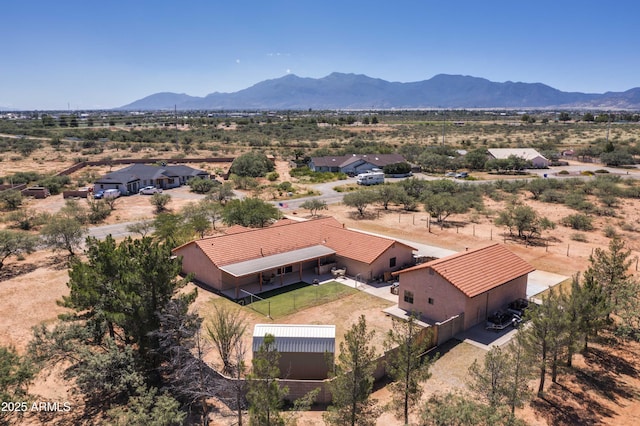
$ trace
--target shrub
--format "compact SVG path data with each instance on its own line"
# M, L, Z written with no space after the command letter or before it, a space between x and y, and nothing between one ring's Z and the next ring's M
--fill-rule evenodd
M609 224L604 227L603 232L604 235L609 238L614 238L617 236L617 232L614 226L613 226Z
M569 175L570 173L570 172L566 170L562 170L558 172L558 175Z
M406 174L410 172L411 170L411 166L409 163L405 162L401 162L397 163L389 164L383 167L383 170L385 174L391 174L389 175L398 174Z
M274 164L268 159L266 155L260 152L249 152L236 158L232 164L230 172L239 176L258 177L262 176L274 170Z
M266 177L270 182L274 182L280 177L279 173L274 171L267 174Z
M605 169L598 169L594 171L594 173L599 174L605 174L609 173L609 171Z
M574 241L583 242L588 242L587 236L581 233L574 233L570 235L570 239Z
M624 231L629 232L636 232L637 230L634 225L623 221L620 221L619 224L620 228Z
M198 177L196 177L189 180L188 184L193 192L201 194L209 193L213 188L217 186L218 182L210 179L205 179Z
M572 229L579 230L588 231L593 229L592 219L590 216L583 214L575 214L564 217L561 222L564 226L571 227Z

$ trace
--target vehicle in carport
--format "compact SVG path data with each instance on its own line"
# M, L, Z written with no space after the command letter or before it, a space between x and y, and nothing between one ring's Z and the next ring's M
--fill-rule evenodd
M492 330L499 331L504 329L510 326L516 327L522 322L522 318L519 316L510 312L498 311L488 317L485 327L488 330Z
M529 308L530 304L528 300L523 298L520 298L515 300L507 305L507 311L520 317L520 318L524 317L525 311Z

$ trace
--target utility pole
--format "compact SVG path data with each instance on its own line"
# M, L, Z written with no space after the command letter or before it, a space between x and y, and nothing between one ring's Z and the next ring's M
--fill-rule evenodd
M445 144L445 136L446 120L446 116L444 110L443 111L443 119L442 136L442 145L444 148Z
M178 141L178 125L177 110L177 106L178 105L174 104L174 115L175 133L175 141L177 148L179 144Z

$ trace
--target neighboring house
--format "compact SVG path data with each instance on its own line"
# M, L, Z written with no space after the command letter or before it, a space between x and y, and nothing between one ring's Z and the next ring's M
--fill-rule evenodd
M317 276L329 274L332 268L346 269L346 274L365 281L381 277L385 274L413 264L413 254L414 248L394 240L346 229L336 219L330 217L305 221L294 221L286 219L266 228L246 228L239 226L231 227L225 235L215 236L192 241L174 249L173 254L182 257L182 273L193 273L197 281L234 299L241 299L248 295L241 290L257 293L270 290L277 286L313 281Z
M209 178L209 173L184 165L176 165L158 166L142 164L133 164L117 171L111 172L102 177L94 183L94 190L118 189L124 195L133 194L137 193L140 189L146 186L154 186L158 188L167 189L178 187L186 183L190 179L194 177Z
M399 277L399 308L408 313L414 312L420 314L423 320L432 325L446 322L454 318L462 316L464 321L459 322L460 327L456 332L464 331L485 320L492 314L514 300L526 297L528 274L536 269L499 243L482 248L458 253L393 273Z
M252 346L254 359L267 334L274 336L275 340L275 346L279 354L279 360L280 378L296 380L320 380L328 378L330 372L334 362L335 346L335 325L269 324L256 324L254 328Z
M535 168L547 168L549 165L549 160L538 152L538 151L532 148L492 148L488 150L490 156L496 159L507 159L511 156L515 156L531 162L532 166Z
M312 157L308 165L311 170L321 172L341 172L355 175L377 168L381 169L386 165L398 163L406 161L402 155L398 154L349 154L351 155L338 156Z

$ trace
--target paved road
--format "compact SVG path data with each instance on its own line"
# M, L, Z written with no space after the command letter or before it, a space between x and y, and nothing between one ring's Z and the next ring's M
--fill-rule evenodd
M329 182L313 185L313 188L321 193L320 195L273 202L284 214L289 213L300 208L301 204L310 199L320 199L328 204L332 204L341 202L345 194L334 190L335 187L351 183L355 183L356 178L349 178L345 180ZM630 178L640 179L640 170L634 169L628 171L628 176L626 170L617 169L596 164L584 163L586 164L577 164L549 169L529 170L529 172L542 176L546 174L548 178L578 178L590 179L590 176L574 175L556 175L561 170L566 170L572 173L578 173L582 171L594 171L600 169L608 170L610 173L621 174ZM90 234L99 238L103 238L107 235L110 234L117 238L132 234L126 230L126 227L135 222L128 222L111 225L104 225L91 228ZM438 180L443 178L419 173L414 176L419 179L428 180ZM456 182L478 184L489 182L484 180L472 181L463 181L452 179ZM185 197L191 197L195 200L203 197L189 192ZM406 178L387 178L386 182L397 182ZM517 180L531 180L531 177L525 177ZM238 199L244 196L237 194Z

